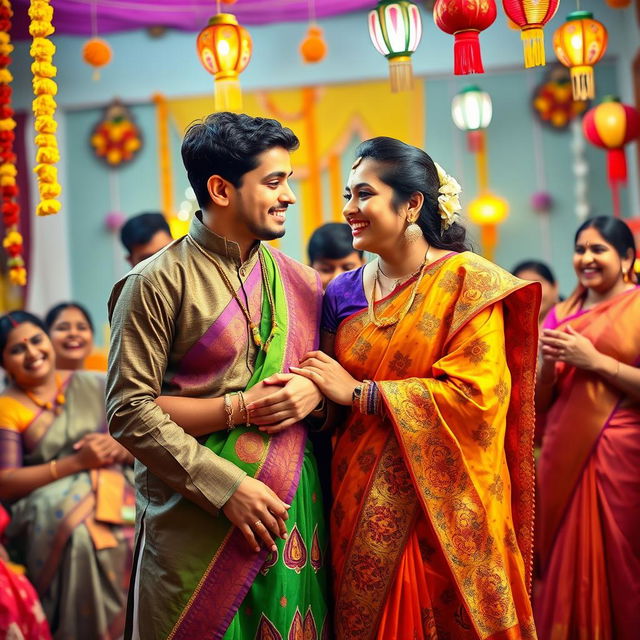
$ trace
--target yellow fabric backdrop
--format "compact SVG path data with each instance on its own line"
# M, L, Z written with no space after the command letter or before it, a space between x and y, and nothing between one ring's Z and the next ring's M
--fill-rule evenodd
M380 135L391 136L422 148L425 142L425 92L423 79L415 78L414 90L392 95L386 81L316 87L300 87L267 92L256 91L243 93L243 111L248 115L275 118L294 131L300 140L300 149L293 157L295 178L300 181L299 198L303 221L301 241L305 244L310 234L326 219L341 220L342 196L346 175L342 175L342 156L355 138L364 139ZM192 121L205 117L213 111L213 94L166 100L170 114L181 134ZM329 193L325 193L322 186L324 177L328 177Z

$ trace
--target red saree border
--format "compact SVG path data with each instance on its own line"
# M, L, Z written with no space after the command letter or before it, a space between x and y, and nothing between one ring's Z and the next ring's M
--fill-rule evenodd
M218 640L222 638L268 555L268 550L263 549L249 557L245 538L234 526L224 539L168 637L171 640L186 640L208 637ZM288 337L283 364L286 369L318 343L321 300L318 275L288 258L276 250L269 249L278 264L287 298L288 318ZM297 490L303 461L306 442L306 429L300 423L270 438L269 449L263 463L255 477L269 486L283 500L288 503L292 500ZM315 288L318 294L314 300L309 300L308 291ZM316 328L305 336L304 329L310 327ZM216 607L210 606L215 599ZM305 304L297 304L304 299Z

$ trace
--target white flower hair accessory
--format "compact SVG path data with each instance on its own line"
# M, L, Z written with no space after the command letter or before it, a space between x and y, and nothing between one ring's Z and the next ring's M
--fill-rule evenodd
M459 199L459 195L462 190L457 180L448 174L438 163L434 163L437 170L440 184L438 200L439 209L442 220L442 231L446 230L455 222L457 214L462 208Z

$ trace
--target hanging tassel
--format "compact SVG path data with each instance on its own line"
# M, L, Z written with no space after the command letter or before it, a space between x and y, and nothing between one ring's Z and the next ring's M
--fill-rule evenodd
M475 30L466 30L455 33L454 50L454 75L460 75L479 73L484 73L479 40L479 31Z
M593 69L589 66L581 65L583 66L570 67L570 74L572 79L573 97L574 101L583 101L595 98L595 87Z
M528 28L521 31L521 37L523 44L525 67L530 68L537 66L545 66L546 62L544 44L544 33L542 28L536 27L534 28Z
M607 166L609 182L618 182L624 184L627 182L627 168L625 152L623 148L616 148L614 149L609 149L607 155Z
M467 136L468 150L472 153L477 153L484 149L484 132L481 130L471 130L473 131L468 131Z
M242 108L242 97L239 79L236 73L220 78L216 78L214 82L215 91L214 98L214 108L216 112L225 111L240 112Z
M409 56L397 56L389 59L389 67L391 91L394 93L405 91L410 91L413 87L413 73L411 60Z

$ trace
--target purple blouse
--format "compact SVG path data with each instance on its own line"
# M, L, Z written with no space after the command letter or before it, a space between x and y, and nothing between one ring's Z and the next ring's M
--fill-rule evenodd
M360 268L341 274L328 284L324 297L321 326L322 330L335 334L342 321L353 314L366 308L368 305L364 290L363 275L364 266Z

